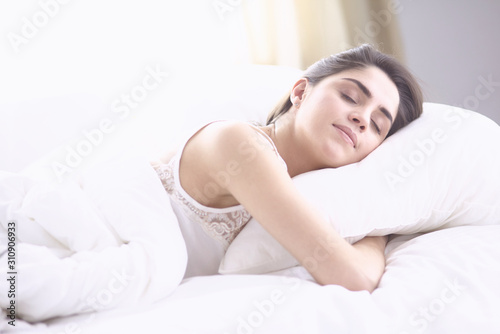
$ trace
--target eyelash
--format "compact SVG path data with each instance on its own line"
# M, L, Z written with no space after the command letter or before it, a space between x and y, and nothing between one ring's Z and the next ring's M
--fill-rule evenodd
M341 93L342 98L348 102L355 104L357 104L357 102L348 95L344 93Z
M342 98L348 102L353 104L357 104L357 102L348 95L344 93L341 93ZM371 119L371 123L372 123L374 127L376 132L380 135L381 133L381 131L378 125L372 120Z
M377 133L380 135L381 133L381 131L378 125L372 120L371 121L373 124Z

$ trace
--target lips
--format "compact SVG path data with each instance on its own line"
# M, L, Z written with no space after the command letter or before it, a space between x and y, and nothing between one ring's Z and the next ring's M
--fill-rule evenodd
M357 137L355 133L348 127L340 125L336 125L334 124L333 126L338 129L340 133L346 142L350 144L355 148L357 143Z

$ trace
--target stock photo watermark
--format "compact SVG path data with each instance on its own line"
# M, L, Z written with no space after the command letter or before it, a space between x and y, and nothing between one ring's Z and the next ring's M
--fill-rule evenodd
M227 187L230 183L231 179L239 175L243 172L242 164L248 163L258 158L259 151L266 149L270 149L270 143L260 135L256 135L245 140L240 143L237 148L237 152L242 158L241 163L235 160L231 160L227 162L223 169L216 172L210 172L209 175L212 180L206 183L201 190L197 188L194 189L194 196L204 202L209 202L209 200L214 198L219 194L221 190Z
M423 165L435 152L438 146L448 140L450 135L449 131L456 131L464 121L472 115L468 110L475 111L479 108L481 102L489 98L495 92L496 87L500 87L500 82L494 80L491 74L486 77L482 76L478 77L479 84L474 88L474 93L465 97L460 107L467 110L461 110L451 107L443 117L444 122L446 125L444 130L442 127L436 127L427 138L420 138L414 141L416 148L408 154L404 156L398 156L398 164L395 171L389 171L385 172L384 176L391 189L394 190L398 184L403 183L416 172L417 168Z
M299 288L302 283L301 279L291 276L283 276L281 280L284 286L280 286L279 288L275 288L265 297L257 299L251 303L251 310L241 315L236 318L237 325L234 331L225 331L224 334L252 334L258 329L265 325L267 319L271 318L276 313L280 306L290 299L290 296Z
M40 0L38 3L40 8L29 17L23 16L21 19L21 23L18 32L10 32L7 34L7 38L15 53L19 53L22 46L26 45L38 35L40 31L48 25L50 21L60 13L61 7L67 4L72 0Z
M113 277L108 281L107 287L100 290L98 292L94 297L90 297L86 299L86 306L94 311L98 311L103 309L113 301L114 296L122 292L129 284L135 277L135 276L129 274L123 270L120 273L115 270L111 272Z
M95 128L82 130L83 137L75 143L71 145L66 145L64 149L65 151L64 158L59 161L52 161L51 168L56 177L59 182L63 181L66 175L71 173L82 164L85 158L91 155L96 148L104 143L106 137L116 129L117 123L110 118L102 118ZM144 100L154 91L159 88L164 81L168 77L168 73L163 71L158 64L154 68L148 65L145 69L146 74L142 78L141 83L134 86L126 93L122 93L119 97L114 100L111 105L111 111L118 116L120 120L124 120L131 115L132 110L137 109Z
M8 289L6 293L9 301L8 305L5 310L7 314L7 321L8 325L15 327L16 325L16 294L16 290L18 278L17 265L17 249L16 245L17 241L16 237L17 233L17 226L16 221L9 221L7 224L7 238L6 243L7 247L6 251L7 269L6 276L7 274Z
M81 310L85 312L91 312L86 319L77 322L73 321L66 324L63 329L59 330L56 332L50 332L50 334L79 334L84 333L84 326L94 320L96 316L95 312L103 310L114 300L115 296L123 292L125 289L135 277L126 272L122 269L121 273L115 270L111 271L112 278L108 282L105 288L100 289L94 296L88 297L82 305Z
M478 77L479 84L476 87L474 91L474 95L470 95L466 97L463 101L462 107L470 110L477 111L480 105L480 102L485 100L489 98L495 91L495 87L500 87L500 81L494 81L492 76L490 73L486 78L482 76Z
M237 7L241 6L243 0L216 0L212 2L212 5L220 20L225 20L226 16L226 13L230 13L234 11Z
M437 319L441 315L461 296L466 287L462 285L455 279L451 281L447 279L443 282L445 286L437 296L411 314L408 319L408 324L413 328L412 332L421 333L425 331L429 325L431 323ZM410 334L406 331L403 331L398 334Z

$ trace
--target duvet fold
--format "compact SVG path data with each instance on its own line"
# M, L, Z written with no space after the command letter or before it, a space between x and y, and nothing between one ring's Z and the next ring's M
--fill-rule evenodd
M167 194L153 169L144 157L129 157L114 159L93 168L78 178L59 183L36 180L24 175L0 171L0 270L3 274L15 272L15 295L0 293L0 307L5 310L14 302L16 316L31 322L42 321L50 318L119 307L125 307L151 303L170 295L182 280L187 262L186 247ZM14 267L8 267L8 227L15 226L15 254ZM5 292L10 288L9 281L2 279L0 283L0 291Z

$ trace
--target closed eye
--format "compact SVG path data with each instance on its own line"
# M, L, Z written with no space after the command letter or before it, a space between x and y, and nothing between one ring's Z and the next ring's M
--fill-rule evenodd
M375 121L371 120L372 123L376 131L380 136L381 132L381 131L379 127Z
M348 95L344 93L341 93L341 97L348 102L353 104L357 104L357 102L352 98ZM381 134L381 130L380 128L375 121L371 120L371 124L372 123L375 130L379 135Z
M357 104L357 102L348 95L343 93L341 93L342 98L347 101L354 104Z

